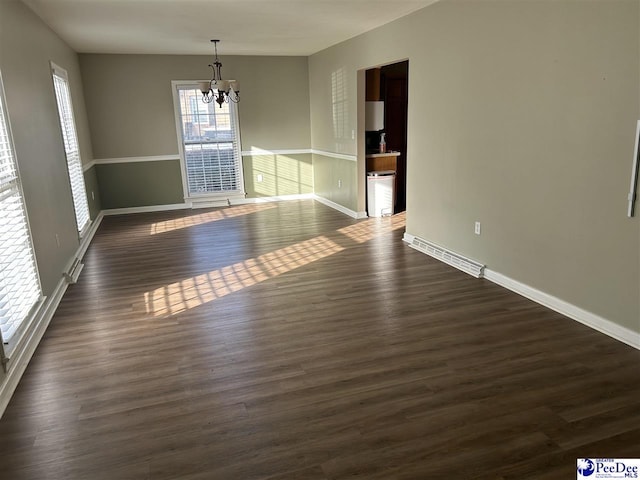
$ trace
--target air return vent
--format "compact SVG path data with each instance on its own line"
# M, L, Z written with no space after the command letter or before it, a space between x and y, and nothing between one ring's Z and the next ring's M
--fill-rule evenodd
M210 199L202 198L204 199L191 198L191 205L193 209L202 208L226 207L232 205L229 198L214 199Z
M76 283L81 272L84 266L81 262L79 258L75 258L74 260L68 269L64 274L65 279L68 283L72 284Z
M482 278L484 274L484 270L485 266L455 253L449 251L439 246L415 236L405 233L403 240L411 247L421 252L433 257L458 269L471 275L476 278Z

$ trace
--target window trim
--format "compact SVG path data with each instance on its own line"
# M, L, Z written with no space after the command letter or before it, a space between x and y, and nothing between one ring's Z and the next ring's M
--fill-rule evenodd
M240 167L238 173L238 182L241 188L236 191L214 193L208 192L201 194L189 194L188 183L184 146L184 133L182 128L180 102L178 91L179 87L189 86L199 90L199 84L207 82L209 80L173 80L171 83L174 111L174 117L175 121L183 190L183 197L186 202L198 202L203 203L208 200L213 201L218 201L224 199L242 199L246 198L246 189L244 179L244 163L242 152L241 135L239 121L239 113L236 103L229 106L235 110L231 116L236 134L238 154L240 161Z
M8 363L14 352L19 351L18 346L24 342L25 337L25 333L39 316L46 298L43 293L36 251L34 247L32 231L29 218L27 203L22 186L22 182L12 129L5 92L2 73L0 70L0 101L4 107L2 117L6 128L8 144L12 155L15 168L16 184L22 201L22 205L24 212L24 221L28 236L28 240L34 268L38 293L38 298L30 308L29 311L6 344L0 330L0 362L3 366L5 372L8 371Z
M68 72L63 68L52 61L50 61L51 78L58 121L65 159L65 168L68 178L77 230L78 238L82 240L90 228L92 223L90 206L86 192L86 185L84 181L84 171L76 122L70 83ZM78 224L76 201L74 195L71 174L69 167L69 162L64 140L63 126L60 120L59 104L56 91L55 80L54 76L58 76L64 79L69 93L69 106L72 116L73 127L77 144L78 154L77 152L83 188L84 198L86 205L88 219L81 228Z

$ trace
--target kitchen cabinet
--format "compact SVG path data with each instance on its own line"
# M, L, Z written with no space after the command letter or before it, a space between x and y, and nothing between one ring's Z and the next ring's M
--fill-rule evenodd
M366 71L366 80L365 97L366 101L377 101L381 100L380 90L381 90L380 84L381 72L381 68L374 68Z
M395 173L397 170L397 159L401 152L388 152L384 153L380 153L366 154L366 171L382 171L393 170Z

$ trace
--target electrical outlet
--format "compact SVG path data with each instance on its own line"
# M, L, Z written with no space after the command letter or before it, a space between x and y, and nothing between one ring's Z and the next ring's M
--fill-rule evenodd
M338 181L338 188L341 188L342 186L342 181L340 178Z
M481 233L481 223L477 221L475 223L475 233L476 235L480 235Z
M257 177L257 182L259 183L263 182L263 176L262 174L258 174Z
M58 248L60 247L60 243L59 236L56 232L55 237L56 243Z
M92 200L96 200L95 199L94 191L91 191L91 194Z
M355 130L352 130L351 135L352 140L355 140Z

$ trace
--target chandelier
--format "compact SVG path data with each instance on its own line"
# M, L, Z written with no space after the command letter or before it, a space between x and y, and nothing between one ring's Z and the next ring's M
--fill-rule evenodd
M218 58L217 47L217 43L221 40L210 40L214 43L215 53L214 63L207 65L213 70L213 75L210 81L201 83L200 88L203 102L207 103L211 103L215 100L221 108L223 103L233 102L238 103L240 99L239 94L239 82L235 80L222 80L221 69L222 65Z

